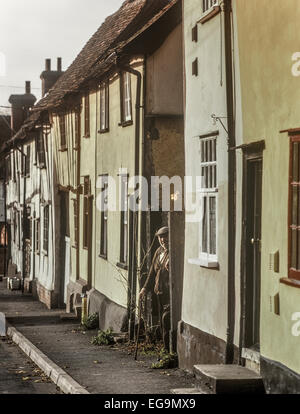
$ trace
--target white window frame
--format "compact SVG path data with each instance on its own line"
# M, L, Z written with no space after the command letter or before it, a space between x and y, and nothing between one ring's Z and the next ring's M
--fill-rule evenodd
M100 132L104 132L108 131L109 127L109 89L109 85L108 81L101 83L100 88Z
M122 101L123 109L123 122L128 122L132 121L132 108L131 87L131 74L128 72L124 72L122 78L123 79L122 83L123 103Z
M109 178L107 174L104 174L99 176L101 184L101 203L100 236L100 249L99 256L106 260L108 256L108 200L109 182Z
M43 218L42 237L42 241L41 239L42 247L42 253L44 256L48 256L49 250L49 246L50 226L50 206L49 204L45 204L43 207ZM48 221L47 226L45 226L45 220L46 222L45 216L46 216L45 212L47 211L48 215L47 219ZM47 245L45 245L45 239L46 241L45 233L46 231L47 239Z
M188 262L202 267L213 268L218 268L219 265L218 260L218 168L217 145L217 135L200 139L200 160L201 182L201 188L197 190L198 194L200 214L199 231L198 258L194 259L189 259ZM206 209L207 229L207 251L204 251L203 242L204 199L210 200L213 197L215 200L215 226L216 230L215 243L215 253L210 253L210 224L209 217L210 219L209 201ZM203 152L205 143L215 141L215 160L207 161ZM210 178L210 183L206 184L206 177ZM205 172L211 171L205 176ZM204 170L204 176L202 175Z
M219 0L202 0L202 11L203 15L205 15L211 12L211 9L212 11L214 7L219 6Z
M120 217L121 221L120 226L121 224L120 239L120 263L126 265L128 264L128 239L129 229L128 227L129 223L128 194L128 183L129 177L127 172L123 172L120 176L120 186L121 184L120 192L120 196L121 200L120 207L121 213Z

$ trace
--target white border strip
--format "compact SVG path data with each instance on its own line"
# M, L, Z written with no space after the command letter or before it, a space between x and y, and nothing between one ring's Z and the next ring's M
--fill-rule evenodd
M52 361L44 354L15 328L8 325L7 331L7 335L11 338L13 342L19 346L22 350L44 373L66 394L91 394L79 384L69 375L61 368Z

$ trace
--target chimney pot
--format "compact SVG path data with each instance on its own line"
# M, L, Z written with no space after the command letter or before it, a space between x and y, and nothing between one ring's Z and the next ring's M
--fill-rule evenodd
M31 92L31 83L30 81L26 81L25 84L25 88L26 94L30 94Z
M51 71L51 59L46 59L45 62L45 70L47 71Z
M62 59L63 58L59 57L57 59L57 71L60 72L62 71Z

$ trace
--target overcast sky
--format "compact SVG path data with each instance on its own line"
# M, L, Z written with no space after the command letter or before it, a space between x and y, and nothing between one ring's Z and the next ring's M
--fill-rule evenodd
M88 40L98 28L107 16L116 11L122 4L124 0L1 0L0 29L0 106L8 106L8 99L11 93L24 93L25 80L31 80L32 92L39 99L41 95L41 82L39 77L44 68L46 58L52 58L52 68L56 68L57 57L62 57L64 70L68 67ZM1 61L4 54L6 63L4 72ZM11 87L16 86L21 88Z

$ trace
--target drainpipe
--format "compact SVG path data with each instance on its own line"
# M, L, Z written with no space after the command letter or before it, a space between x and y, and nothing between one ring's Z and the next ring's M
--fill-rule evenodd
M234 340L235 318L235 248L236 226L236 156L235 151L228 151L228 272L227 313L228 317L227 326L227 335L225 360L226 364L232 364L234 361ZM224 0L224 19L225 41L225 54L226 76L226 88L228 127L228 148L235 147L235 120L234 113L233 70L232 57L233 59L232 46L232 0Z
M128 329L129 333L129 338L133 339L134 335L135 319L136 296L137 282L137 262L136 257L137 253L136 236L139 241L139 235L141 230L139 224L139 212L133 212L133 234L129 234L129 246L132 250L131 255L131 259L129 265L129 293L128 297L129 305L129 325ZM119 69L133 74L137 79L136 100L136 104L135 106L136 110L135 133L135 177L139 176L140 154L140 119L141 103L142 81L142 76L140 72L127 65L126 66L118 65Z
M21 152L21 156L23 157L22 170L23 168L22 174L23 172L23 216L22 225L23 229L22 240L22 294L24 294L25 273L25 228L26 200L26 179L25 174L26 156L24 152L24 146L23 146L21 151L18 147L17 149Z
M4 219L5 227L5 231L4 238L5 236L4 242L5 240L4 247L4 277L8 276L7 275L7 262L8 246L10 242L10 240L8 240L8 233L7 214L7 184L6 186L7 178L7 174L5 162L5 157L4 159L4 181L3 185L4 195L4 209L5 221ZM6 242L7 239L7 244Z

